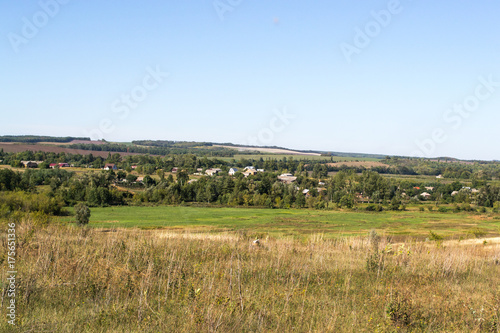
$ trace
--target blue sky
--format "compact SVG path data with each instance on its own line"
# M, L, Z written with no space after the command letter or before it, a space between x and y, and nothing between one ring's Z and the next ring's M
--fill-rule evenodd
M496 1L376 1L257 1L241 0L161 1L94 1L61 0L23 1L6 0L0 3L0 86L1 134L28 134L102 137L110 141L128 141L138 139L157 139L224 142L280 146L301 149L425 156L451 156L466 159L500 159L500 56L499 22L500 3Z

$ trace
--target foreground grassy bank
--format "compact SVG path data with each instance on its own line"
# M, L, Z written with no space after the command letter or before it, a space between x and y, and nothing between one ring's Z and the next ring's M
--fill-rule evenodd
M364 235L373 228L401 240L407 236L428 237L431 230L443 236L456 239L483 236L496 236L500 234L500 214L458 213L449 213L410 211L399 212L387 211L383 212L337 211L294 209L223 208L168 206L143 207L129 206L118 207L93 208L89 226L103 228L126 228L135 227L145 229L151 228L186 229L209 232L237 231L255 237L262 237L268 235L277 237L290 236L305 238L309 235L323 232L328 238L345 236ZM73 217L62 217L60 221L71 222Z
M263 239L260 246L251 246L253 239L234 232L213 234L156 230L79 228L67 225L37 226L37 221L27 218L17 221L18 332L262 332L345 332L438 331L498 332L500 327L500 245L491 242L465 246L459 242L447 244L433 241L391 244L375 235L334 239L326 239L319 235L312 235L306 243L291 238ZM2 228L0 258L6 258L6 228ZM6 313L6 286L2 285L2 312ZM0 332L14 331L2 318ZM3 261L2 281L6 281L6 265Z

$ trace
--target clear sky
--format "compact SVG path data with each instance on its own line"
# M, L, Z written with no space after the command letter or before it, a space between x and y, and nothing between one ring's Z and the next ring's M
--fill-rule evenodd
M22 1L6 0L0 3L0 134L32 134L62 136L89 136L114 141L153 139L223 142L283 146L288 148L401 155L449 156L467 159L500 159L500 19L500 2L491 0L458 1L363 1L341 0L296 1L204 0L197 1L61 0Z

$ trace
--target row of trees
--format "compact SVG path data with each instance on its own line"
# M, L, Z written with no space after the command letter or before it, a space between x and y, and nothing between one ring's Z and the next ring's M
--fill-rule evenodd
M318 179L308 177L306 172L296 172L297 178L293 184L284 184L277 179L279 172L264 172L245 178L240 172L234 177L224 174L214 177L203 176L196 181L189 181L188 171L180 170L175 179L171 174L167 177L160 175L159 180L149 176L144 177L143 183L134 183L137 177L133 174L121 170L117 172L109 171L89 172L76 177L74 173L63 170L27 170L21 173L6 169L0 169L0 191L17 191L36 192L39 185L49 185L51 190L48 195L62 199L66 205L73 205L79 202L84 202L91 206L123 205L132 202L147 202L169 204L178 204L184 202L194 202L211 204L277 207L305 207L324 208L332 205L351 208L361 201L376 204L386 205L395 208L412 202L416 203L425 199L421 195L427 185L433 187L430 200L440 203L465 203L488 207L493 207L500 199L500 190L499 186L483 185L478 193L473 193L459 181L445 184L439 182L429 183L385 178L376 172L368 171L358 174L353 171L340 171L332 177L324 179L321 186ZM117 185L126 186L134 186L144 190L134 194L129 191L118 190ZM456 191L456 195L451 194Z
M87 155L60 153L51 153L26 151L18 153L6 153L0 150L0 159L2 163L17 167L21 160L34 160L45 161L39 168L48 168L49 164L66 162L78 166L91 166L95 168L101 168L107 163L116 163L120 168L130 170L132 165L139 165L141 173L152 174L158 169L170 170L174 167L184 168L191 173L200 168L204 169L215 167L219 167L226 171L231 167L243 167L251 165L257 168L272 171L286 170L293 173L299 171L311 171L314 178L326 178L329 172L353 170L358 173L368 170L363 167L356 167L327 163L334 161L332 156L319 160L314 159L310 160L306 157L294 158L294 157L278 159L272 157L255 159L249 158L233 159L229 161L217 158L228 155L224 153L219 155L212 149L210 154L200 153L200 150L195 150L197 154L187 153L181 148L175 148L183 151L171 151L162 156L143 154L124 157L117 152L113 153L109 152L107 158L95 157L91 152ZM384 174L419 175L442 175L446 178L452 179L483 180L500 179L500 162L483 162L469 163L455 162L451 163L420 159L396 158L387 158L383 161L388 166L374 166L369 170ZM109 145L108 149L106 145L96 145L95 149L112 150L111 146L116 147L121 145ZM118 151L127 151L127 146L123 145ZM138 146L133 149L148 149ZM163 147L154 147L161 149L167 149Z

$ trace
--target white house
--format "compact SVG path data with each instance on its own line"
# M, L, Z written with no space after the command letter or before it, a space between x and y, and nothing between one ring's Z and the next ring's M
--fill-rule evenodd
M243 176L247 177L251 175L254 175L258 172L254 169L248 169L242 173L245 175Z
M229 175L233 176L237 171L238 173L238 169L236 168L230 168L229 173L228 171Z
M419 195L426 199L430 198L431 196L429 193L425 192L424 192Z
M223 171L219 168L210 168L212 169L208 169L205 171L207 175L212 176L217 174L221 171Z

